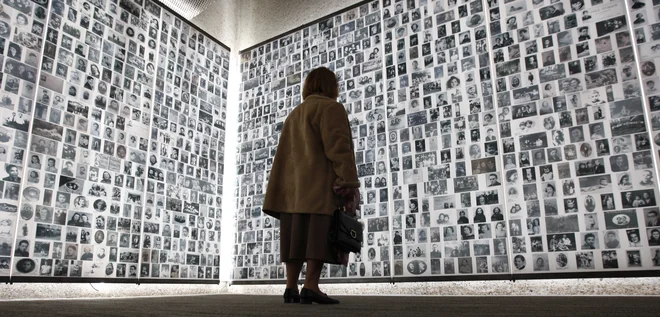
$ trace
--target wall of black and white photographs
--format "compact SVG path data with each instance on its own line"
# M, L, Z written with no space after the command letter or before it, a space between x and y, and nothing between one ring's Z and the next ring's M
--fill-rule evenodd
M627 3L623 1L573 0L550 3L546 1L493 3L489 7L492 56L495 66L498 120L502 137L506 194L514 273L527 272L657 269L660 265L660 256L651 255L651 245L657 245L660 240L653 238L651 225L656 225L658 188L651 141L647 127L647 115L640 85L640 76L630 27L635 21L626 15Z
M226 113L227 107L227 84L229 64L229 52L179 19L163 9L159 55L151 136L151 148L149 154L145 223L142 256L143 262L141 272L145 277L149 269L147 263L151 263L150 277L169 277L219 279L221 210Z
M646 102L645 106L650 112L649 117L653 149L656 165L656 173L660 167L658 159L660 143L660 93L658 89L660 78L655 66L660 64L660 48L658 44L660 40L660 1L626 1L630 14L630 18L634 31L629 41L636 43L640 67L638 75L640 79L641 94ZM650 247L650 255L655 266L660 265L660 222L658 209L648 209L639 218L647 227L639 226L645 234L645 240L640 237L640 242L647 240Z
M660 153L660 95L656 90L660 16L659 1L543 0L492 1L372 0L243 53L237 163L237 207L232 279L284 279L284 269L279 262L278 221L262 215L260 207L284 118L300 101L301 84L310 70L323 64L337 72L341 90L339 101L346 106L353 131L363 199L360 217L366 228L363 253L351 255L348 267L327 265L324 276L331 278L423 277L660 269L660 213L656 202ZM221 206L229 60L228 50L158 4L147 0L40 1L4 0L0 12L1 76L0 95L0 159L5 163L0 183L0 276L219 279Z
M388 126L392 176L403 180L394 189L393 205L395 276L508 273L506 224L504 220L498 135L494 107L486 21L482 1L473 1L459 5L455 2L416 3L412 1L402 2L387 1L384 13L385 31L385 47L388 89Z
M243 82L239 123L239 153L237 159L238 184L236 193L238 197L237 228L234 249L234 279L271 279L284 277L283 267L279 263L279 224L277 220L261 214L261 206L280 131L288 113L301 102L302 79L314 68L324 65L334 70L340 82L340 101L347 107L356 144L358 170L365 194L365 205L362 212L362 220L365 225L365 239L368 243L368 251L361 255L351 254L349 267L330 265L323 270L323 276L334 277L361 276L376 277L389 276L391 268L390 229L388 213L389 190L388 186L387 139L385 132L385 108L382 61L381 8L377 0L315 24L247 52L243 53L241 68Z
M227 48L201 33L157 3L147 0L112 0L31 2L26 1L5 1L4 14L15 26L2 35L6 54L4 72L3 106L6 110L2 143L5 165L2 222L2 274L15 276L68 277L219 279L220 204L229 52ZM38 87L27 93L27 83L35 83L38 76ZM7 257L13 255L11 266Z
M391 241L388 211L389 189L384 83L384 75L382 66L383 50L381 7L379 1L373 1L243 53L241 64L242 88L240 105L237 166L237 223L233 256L233 279L275 279L284 277L284 271L279 262L279 224L276 219L261 215L261 206L280 131L288 113L301 102L301 82L312 69L324 65L335 71L340 83L340 100L348 110L356 146L358 169L365 201L361 216L365 229L365 253L351 255L348 267L327 265L322 273L324 277L389 277L391 270Z
M280 130L288 112L301 102L300 87L308 70L324 65L336 71L342 93L339 99L346 107L351 120L362 187L361 221L365 224L365 244L361 255L352 255L346 271L329 265L323 276L352 278L465 275L484 275L660 269L660 224L656 202L658 171L654 166L660 143L655 91L656 31L659 14L649 1L553 0L485 1L375 0L241 53L242 86L237 163L237 231L234 243L234 279L283 279L285 271L278 261L278 221L262 214L260 208ZM653 127L653 143L646 127Z
M14 237L34 235L34 228L18 227L18 219L19 201L23 195L31 196L31 186L24 180L25 160L37 86L38 70L42 52L49 5L48 1L30 1L26 0L12 1L4 0L0 5L0 64L0 87L0 115L2 119L0 130L0 158L3 162L0 185L0 277L9 275L12 255L16 256L17 271L34 271L36 261L28 259L24 260L17 257L31 255L29 248L35 245L19 241L15 249L13 249ZM31 218L35 212L31 211L25 216Z

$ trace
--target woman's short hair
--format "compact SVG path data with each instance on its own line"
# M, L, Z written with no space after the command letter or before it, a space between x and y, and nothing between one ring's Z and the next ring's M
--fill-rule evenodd
M335 73L326 67L319 67L310 72L305 80L302 92L302 97L304 99L311 95L316 94L322 95L334 99L338 98L339 92L338 84Z

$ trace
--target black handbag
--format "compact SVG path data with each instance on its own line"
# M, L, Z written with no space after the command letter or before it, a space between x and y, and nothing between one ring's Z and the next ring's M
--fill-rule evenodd
M334 211L333 220L328 237L330 244L334 246L339 251L348 253L352 252L357 253L361 251L363 240L363 227L361 223L354 218L345 213L345 207L341 207Z

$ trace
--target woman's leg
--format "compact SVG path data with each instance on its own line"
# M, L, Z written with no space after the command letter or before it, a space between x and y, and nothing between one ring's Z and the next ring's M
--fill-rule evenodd
M303 261L294 260L290 260L292 261L286 262L286 270L287 284L286 288L297 289L297 282L303 265Z
M319 283L320 277L324 262L320 260L307 260L306 275L305 283L304 284L304 288L311 290L317 293L322 294L319 288Z

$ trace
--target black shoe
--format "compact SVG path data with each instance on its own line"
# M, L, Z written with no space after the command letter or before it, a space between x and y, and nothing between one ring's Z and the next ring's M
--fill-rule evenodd
M331 298L326 295L322 295L315 292L311 290L306 288L302 288L300 295L300 304L311 304L315 302L319 304L339 304L339 301Z
M300 301L300 297L297 289L287 288L286 288L283 296L284 298L284 303L299 303Z

